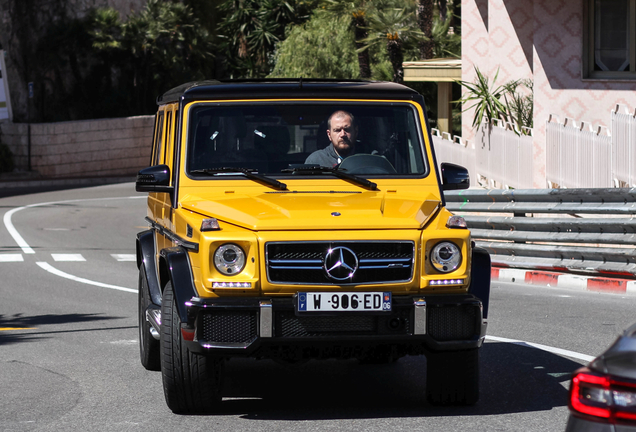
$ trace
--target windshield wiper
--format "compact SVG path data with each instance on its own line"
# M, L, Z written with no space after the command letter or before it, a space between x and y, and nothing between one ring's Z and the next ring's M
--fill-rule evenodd
M220 167L218 168L213 168L193 170L189 173L198 174L203 174L214 175L222 173L238 173L242 174L249 179L254 181L263 183L278 190L287 190L287 185L277 180L258 174L254 173L255 169L235 167Z
M287 169L283 169L282 172L287 172L308 174L312 174L317 172L324 173L330 173L341 179L348 180L368 189L373 190L378 190L377 184L361 177L347 173L341 169L309 164L304 164L299 166L291 167Z

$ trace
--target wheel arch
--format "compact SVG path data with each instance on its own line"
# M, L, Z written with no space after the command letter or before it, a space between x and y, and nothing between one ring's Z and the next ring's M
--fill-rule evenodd
M161 306L162 292L163 289L158 276L156 260L156 247L154 230L147 230L137 234L136 247L136 258L138 270L144 266L151 302L158 306Z
M182 323L188 322L187 308L185 303L198 295L194 285L194 281L189 256L185 248L179 246L164 249L160 251L159 266L159 281L162 291L168 281L172 281L173 289L175 300L179 310L179 315Z
M472 251L471 276L471 280L469 288L469 293L473 294L482 301L483 311L483 317L485 320L488 316L490 290L491 274L491 261L489 253L486 249L478 247L474 247Z

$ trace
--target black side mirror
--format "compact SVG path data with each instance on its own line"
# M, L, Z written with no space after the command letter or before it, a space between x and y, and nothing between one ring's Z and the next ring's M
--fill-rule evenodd
M166 165L158 165L142 169L137 173L136 188L136 192L162 192L171 193L174 188L170 186L170 168Z
M441 163L442 190L468 189L470 186L470 181L468 169L458 165L450 163Z

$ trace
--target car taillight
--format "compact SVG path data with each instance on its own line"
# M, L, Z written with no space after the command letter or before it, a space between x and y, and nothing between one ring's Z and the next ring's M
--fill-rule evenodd
M617 380L611 377L593 372L587 368L582 368L575 372L571 382L569 407L573 414L589 416L612 423L619 422L636 422L636 383Z

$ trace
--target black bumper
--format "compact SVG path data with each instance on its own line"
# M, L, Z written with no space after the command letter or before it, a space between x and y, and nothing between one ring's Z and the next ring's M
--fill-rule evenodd
M302 357L342 357L355 356L357 352L378 347L398 349L401 355L412 354L424 354L431 351L462 350L476 348L482 344L486 330L481 301L471 294L446 296L393 296L393 311L370 314L350 312L314 315L296 312L293 298L225 298L205 299L195 298L186 303L188 322L182 324L182 332L191 351L213 355L233 357L237 356L270 358L278 356L280 350L302 350Z

